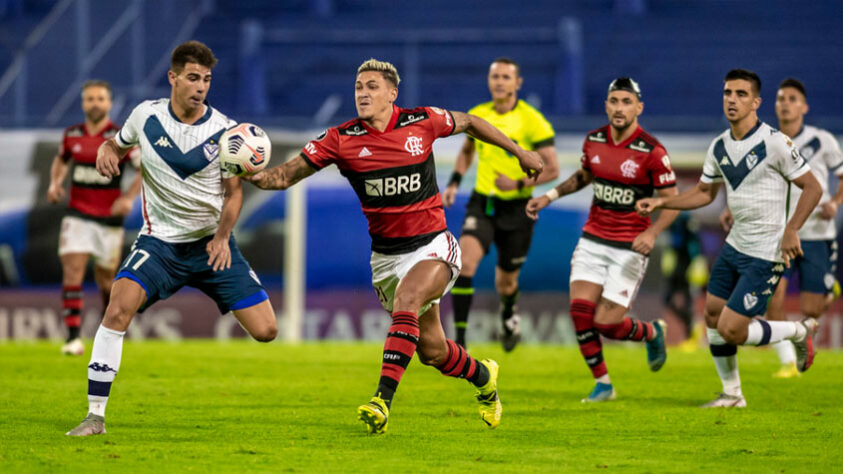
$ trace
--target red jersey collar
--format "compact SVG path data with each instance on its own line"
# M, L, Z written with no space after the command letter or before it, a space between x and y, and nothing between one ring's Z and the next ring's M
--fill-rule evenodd
M393 103L393 111L390 119L386 127L383 132L374 128L370 126L363 120L358 118L359 121L364 128L371 133L376 134L381 134L390 132L394 127L398 119L400 111L398 107Z
M106 131L112 128L113 124L113 122L109 119L107 119L107 121L106 125L102 128L98 134L94 135L91 134L89 128L88 130L87 122L82 123L84 131L86 136L100 136Z
M635 131L625 140L622 143L618 144L613 143L613 140L611 132L611 125L607 125L607 144L614 146L621 147L621 148L625 147L635 139L641 133L642 129L641 125L638 124Z

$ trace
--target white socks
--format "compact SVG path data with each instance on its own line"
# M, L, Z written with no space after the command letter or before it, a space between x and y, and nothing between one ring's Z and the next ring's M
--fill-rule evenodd
M776 343L784 340L799 339L804 338L805 331L804 327L801 323L789 321L768 321L761 319L755 319L749 324L747 338L743 345L763 345Z
M741 385L736 355L737 347L726 342L716 329L706 327L706 329L711 351L717 372L722 382L723 388L723 392L729 395L742 397Z
M788 365L796 363L796 359L795 350L793 345L791 341L787 340L783 340L776 343L772 345L778 355L782 365Z
M88 368L88 390L89 412L103 417L111 386L119 369L122 355L123 338L125 333L109 329L100 325L95 336L90 362Z

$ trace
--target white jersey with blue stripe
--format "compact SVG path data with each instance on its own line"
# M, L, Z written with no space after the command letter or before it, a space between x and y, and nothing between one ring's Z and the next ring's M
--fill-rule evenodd
M796 147L811 167L812 171L823 189L823 194L819 203L828 202L831 198L829 190L829 174L833 173L839 177L843 177L843 154L836 139L831 133L813 126L805 125L802 129L792 140ZM825 219L820 216L821 207L817 206L811 214L799 232L800 240L828 240L835 239L837 233L834 219ZM801 195L801 189L793 184L791 188L790 214L794 212L797 200Z
M187 124L180 121L173 112L168 98L152 101L144 101L135 108L116 137L117 144L124 148L139 145L141 152L141 164L143 177L142 198L144 226L141 230L141 235L149 235L171 243L192 242L215 232L220 218L224 193L221 179L233 176L221 168L218 157L218 140L223 132L236 123L207 104L204 115L195 124Z
M781 241L788 216L788 190L790 182L810 171L810 167L787 136L760 121L741 141L732 137L731 130L727 130L714 139L708 150L700 180L705 183L725 182L727 204L735 219L726 241L741 253L757 258L773 262L781 262Z

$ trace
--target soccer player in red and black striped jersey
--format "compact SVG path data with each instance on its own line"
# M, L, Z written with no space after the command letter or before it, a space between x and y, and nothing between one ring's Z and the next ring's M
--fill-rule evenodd
M112 89L108 82L100 80L88 80L82 86L82 107L86 122L70 126L65 130L59 150L52 163L47 198L50 203L59 203L65 195L64 181L69 173L71 181L67 214L62 220L59 244L59 253L62 266L62 308L69 335L61 353L80 356L85 350L79 335L82 315L82 296L81 287L89 258L94 258L94 276L102 297L104 311L108 303L114 277L120 261L123 238L123 219L131 210L133 202L140 189L141 177L140 172L124 194L121 189L121 175L106 179L96 171L95 162L99 146L118 132L120 127L110 121L109 114L112 104ZM120 165L121 169L135 154L129 153Z
M610 84L605 105L610 124L588 133L584 143L581 168L566 180L547 193L528 202L527 213L533 218L554 199L577 191L591 183L594 189L594 199L582 236L572 256L570 283L571 314L581 352L596 379L596 385L584 402L596 402L614 399L615 395L602 354L601 335L612 339L646 341L649 367L653 371L659 370L666 360L664 333L665 321L647 322L631 318L626 313L645 274L649 255L659 233L669 227L677 215L678 211L662 211L654 223L636 213L635 202L656 192L661 196L677 195L675 176L666 151L660 142L640 128L638 117L643 111L640 88L634 80L622 76Z
M501 407L497 394L497 364L491 360L476 361L460 346L446 338L440 320L438 301L453 285L459 273L461 262L459 245L447 229L443 208L436 180L432 146L435 139L462 132L500 147L517 157L523 169L532 177L544 167L538 153L524 150L487 122L474 116L433 107L401 108L395 105L400 79L393 64L370 59L358 68L355 84L355 101L358 117L323 133L305 146L299 156L279 166L246 178L262 189L285 189L330 164L336 165L355 190L368 221L372 244L371 262L374 288L384 308L392 314L392 322L384 347L380 379L373 399L358 408L358 416L367 426L368 432L377 434L386 432L390 406L399 382L414 353L418 352L421 363L436 367L445 375L466 379L477 387L476 397L480 405L481 419L493 429L500 423Z

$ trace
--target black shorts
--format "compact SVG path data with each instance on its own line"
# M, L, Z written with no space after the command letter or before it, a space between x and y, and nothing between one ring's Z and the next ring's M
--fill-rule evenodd
M472 235L479 240L483 248L484 254L488 254L492 241L496 245L498 253L498 267L505 271L510 272L520 269L526 259L530 245L533 231L534 221L527 216L525 210L528 199L501 200L481 194L474 191L467 205L466 215L463 225L461 235Z

